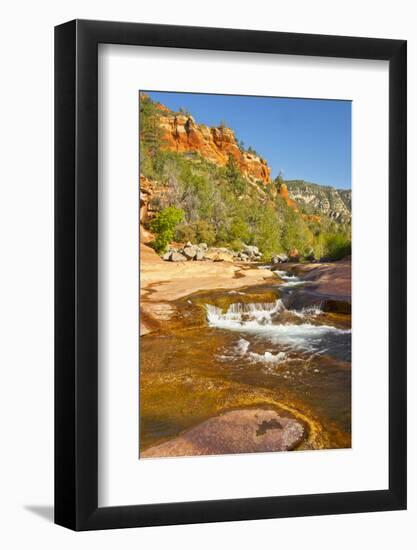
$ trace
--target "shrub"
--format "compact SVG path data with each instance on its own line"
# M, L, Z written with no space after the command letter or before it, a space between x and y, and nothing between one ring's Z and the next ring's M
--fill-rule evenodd
M167 246L173 239L176 226L184 220L184 211L174 206L171 206L160 211L150 224L150 228L156 235L156 237L152 244L155 250L159 253L165 251Z
M351 242L349 238L345 235L338 233L334 234L329 234L325 236L325 256L335 260L339 260L343 258L351 253Z
M216 239L216 234L214 226L209 222L204 220L200 220L194 223L196 238L197 242L203 242L208 245L213 245Z
M247 223L241 218L236 217L232 222L230 229L230 238L233 242L234 240L247 241L249 238L249 229Z
M216 240L216 234L215 229L212 224L204 220L200 220L194 223L186 224L182 224L178 226L175 232L175 239L181 242L186 242L199 243L203 242L208 245L212 245Z
M244 245L244 243L240 240L234 240L229 243L229 246L232 250L236 251L240 251L243 249Z
M176 228L175 235L175 240L179 242L186 242L191 241L189 242L195 243L196 241L196 234L195 229L192 224L181 224Z
M228 182L230 189L235 195L239 196L245 193L247 187L246 180L242 176L238 166L235 160L232 155L229 155L228 161L226 165L224 170L226 179Z

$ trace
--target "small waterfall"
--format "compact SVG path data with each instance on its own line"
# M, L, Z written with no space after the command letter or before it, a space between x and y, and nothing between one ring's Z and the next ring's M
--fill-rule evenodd
M279 299L274 302L262 303L232 303L225 313L221 308L206 303L206 317L210 327L250 334L266 339L272 343L287 346L294 349L301 349L309 351L316 351L322 347L322 340L329 338L333 339L351 333L351 330L346 330L327 325L311 323L310 318L322 313L320 309L316 307L305 308L299 311L286 309L282 301ZM292 315L296 318L304 318L305 322L288 322L290 318L288 315ZM243 355L247 353L247 348L242 344L241 348L235 352ZM268 357L269 361L279 361L282 356ZM286 315L280 317L281 313Z
M260 303L232 303L224 314L222 309L210 304L206 304L206 315L210 326L219 326L219 323L227 325L230 322L230 328L237 323L246 323L254 322L258 324L272 324L272 316L286 309L280 298L274 302Z
M276 270L274 273L285 282L280 285L282 287L296 287L308 284L308 282L303 280L298 277L294 275L292 275L285 271Z
M279 270L275 270L274 272L277 276L286 281L299 282L300 282L300 278L294 275L289 274L288 272Z

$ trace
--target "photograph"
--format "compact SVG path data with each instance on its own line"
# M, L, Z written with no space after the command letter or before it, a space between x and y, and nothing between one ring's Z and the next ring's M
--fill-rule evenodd
M319 99L138 90L138 111L140 244L139 257L139 459L269 452L350 449L352 440L351 361L351 277L352 233L351 100Z

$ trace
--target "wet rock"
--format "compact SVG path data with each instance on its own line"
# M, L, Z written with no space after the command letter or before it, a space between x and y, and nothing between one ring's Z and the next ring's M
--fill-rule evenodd
M171 440L152 447L141 453L141 458L154 457L210 455L260 452L285 451L293 449L302 441L306 434L303 424L293 417L281 416L276 410L260 409L243 409L227 412L207 420Z
M322 308L324 312L329 312L334 313L351 314L351 302L347 300L328 299L324 301Z
M182 254L178 252L174 252L171 254L170 261L175 262L182 262L187 261L187 258Z
M331 264L299 264L293 267L292 272L304 281L304 286L296 292L291 294L286 294L283 298L285 306L292 309L297 309L307 306L316 306L329 313L340 313L349 315L351 312L351 263L346 261L338 261Z

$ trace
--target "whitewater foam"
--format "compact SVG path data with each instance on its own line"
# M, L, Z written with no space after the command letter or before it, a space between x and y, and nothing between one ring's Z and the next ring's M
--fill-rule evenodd
M300 281L300 278L294 275L292 275L285 271L279 270L275 270L274 272L277 276L286 281L292 281L296 282Z
M219 326L230 324L231 328L235 324L240 327L249 323L253 322L257 325L271 323L273 315L284 310L285 307L280 298L274 302L260 303L234 303L229 306L228 310L224 313L222 309L216 306L210 304L206 304L206 314L208 322L210 326L216 326L219 328L227 328L227 326Z
M312 316L314 317L323 314L321 307L317 306L307 306L299 310L290 310L293 314L300 318L310 317Z
M267 339L272 343L310 351L317 351L322 345L321 340L325 337L342 335L351 333L351 331L337 328L329 325L319 325L308 322L298 324L288 323L274 323L278 314L286 310L281 300L279 299L271 303L239 303L231 304L226 312L213 305L206 305L206 315L209 326L221 329L250 334ZM298 317L304 317L308 314L306 309L298 312ZM289 313L297 313L290 310Z
M259 354L254 352L250 352L249 355L250 359L255 362L272 363L280 363L285 361L288 355L284 352L279 352L276 354L267 351L263 354Z

